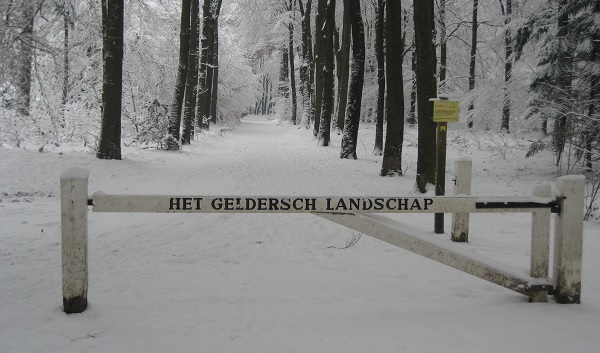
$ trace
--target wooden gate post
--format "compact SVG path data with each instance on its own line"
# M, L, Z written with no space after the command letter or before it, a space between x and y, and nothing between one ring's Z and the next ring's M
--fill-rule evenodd
M455 161L454 169L455 173L455 180L454 195L471 195L472 162L471 158L465 157ZM468 242L469 226L469 213L452 213L452 224L451 239L456 242Z
M61 218L62 264L62 281L63 303L64 312L68 314L73 313L81 313L87 308L88 274L87 247L87 236L88 232L87 219L88 180L89 171L78 168L72 168L63 172L60 177L61 189Z
M554 271L553 275L554 283L554 297L557 303L580 303L581 287L583 229L584 194L585 182L584 176L579 175L575 176L564 176L557 179L556 186L559 196L563 198L559 213L555 219L554 252Z
M549 266L550 228L551 210L546 208L532 213L531 249L530 262L530 276L534 278L548 278ZM552 189L550 185L539 185L534 187L533 192L533 196L545 198L552 198ZM541 291L530 297L530 302L547 302L548 293Z

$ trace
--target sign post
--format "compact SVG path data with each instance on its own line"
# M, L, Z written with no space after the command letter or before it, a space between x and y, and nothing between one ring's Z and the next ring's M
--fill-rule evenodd
M447 130L448 122L459 122L459 101L448 100L448 96L440 96L436 99L429 99L430 109L432 120L437 123L436 132L436 179L435 196L441 196L445 195L445 182L446 160ZM434 217L434 230L436 234L444 234L444 213L436 213Z
M441 196L445 195L445 173L447 134L447 122L437 122L436 155L436 179L435 196ZM444 234L444 213L436 213L434 216L434 230L436 234Z

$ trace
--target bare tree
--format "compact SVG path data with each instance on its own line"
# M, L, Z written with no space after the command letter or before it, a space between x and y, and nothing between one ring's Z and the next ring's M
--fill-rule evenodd
M415 46L415 37L413 34L412 41L410 46L411 58L411 77L410 100L410 106L407 121L410 127L414 127L417 122L416 110L417 102L417 82L416 80L417 62ZM408 14L406 10L404 10L404 22L406 27L408 27L409 20L408 19Z
M281 60L279 76L278 87L277 99L281 101L278 102L289 106L288 99L289 101L289 66L288 49L287 44L282 47L281 52L282 56Z
M122 87L123 43L123 27L124 7L123 0L102 0L103 47L103 79L101 132L98 149L96 155L100 159L121 159L121 121Z
M357 159L356 148L358 134L364 77L365 53L365 42L364 25L361 12L360 0L345 0L344 5L348 7L350 16L352 43L352 59L350 73L350 80L348 94L348 106L346 115L340 155L340 158L353 159Z
M217 17L219 16L222 0L204 0L202 8L202 35L200 43L200 54L198 70L198 77L196 103L196 116L198 127L204 129L208 129L212 119L210 115L212 110L210 105L213 101L213 81L215 74L214 67L219 64L214 62L215 56L214 52L216 48L215 44L217 27Z
M572 104L566 103L571 97L573 74L572 69L573 57L569 49L574 47L569 38L569 11L568 13L569 0L558 0L558 25L556 38L561 48L558 52L555 63L556 69L555 87L553 88L565 104L566 109L555 116L555 125L553 137L554 148L557 153L557 160L556 165L560 167L562 154L565 148L571 128L569 116L573 113Z
M433 40L434 20L434 0L421 0L414 3L415 44L417 63L417 101L418 123L418 147L417 170L416 180L418 189L422 193L426 192L427 184L435 184L436 156L435 142L436 138L436 131L434 122L429 117L428 108L429 98L436 98L436 53Z
M599 140L600 132L599 106L600 90L600 72L594 70L590 76L590 87L588 111L588 118L591 123L591 127L586 135L585 148L586 153L585 158L585 162L587 170L592 170L593 154L594 147L600 146ZM589 61L592 66L600 67L600 23L595 22L596 27L595 30L591 30L591 37L592 47L589 54ZM600 18L600 0L595 0L593 10L594 18Z
M70 68L70 30L73 25L73 18L72 20L73 12L72 5L66 1L57 4L58 11L62 14L63 20L63 61L62 65L63 73L61 100L61 105L62 127L65 127L65 116L66 106L68 102L69 96Z
M212 42L213 46L212 50L213 58L213 69L212 86L210 98L210 110L211 122L216 125L217 121L217 105L218 99L219 65L219 22L220 12L222 0L219 0L215 18L214 29L213 41Z
M293 0L289 0L288 9L292 17L289 22L288 27L288 39L289 37L288 46L289 67L290 81L290 92L292 104L292 121L295 126L297 118L297 97L295 76L294 51L294 44L293 37L294 29L293 24L294 2Z
M180 24L179 61L173 97L171 107L169 125L169 133L177 142L180 138L181 118L182 107L185 90L185 84L187 75L190 40L190 15L192 0L182 0L181 17ZM174 149L178 149L178 145L173 145Z
M500 1L501 8L504 19L504 33L505 47L504 70L504 78L505 82L504 87L504 94L501 127L501 131L509 132L510 118L510 107L511 107L509 86L512 75L513 46L510 25L512 13L512 0L506 0L506 6Z
M384 176L402 175L402 152L404 128L404 92L402 68L404 45L404 35L402 31L402 22L395 20L402 15L402 9L401 0L387 0L385 12L386 12L386 41L387 45L386 49L387 85L387 96L386 100L387 112L387 126L384 155L382 164L381 175Z
M190 34L189 39L190 41L187 67L188 71L186 76L183 115L183 131L181 139L183 144L190 144L192 138L195 115L197 94L198 72L199 28L199 0L191 0L190 13Z
M477 20L478 10L478 0L473 0L472 13L471 43L470 59L469 63L469 91L472 92L475 88L475 76L477 48L478 18ZM474 103L472 99L468 107L468 127L471 128L473 127L473 117Z
M319 9L325 11L324 22L321 41L322 49L321 53L323 66L322 81L321 113L320 126L318 134L318 142L320 146L328 146L330 141L330 137L331 119L333 114L334 104L334 50L333 35L335 28L335 0L319 0L319 5L324 2L324 6L319 6Z
M446 19L446 4L447 0L439 0L438 4L439 14L439 23L440 45L440 54L439 77L439 90L443 92L446 84L447 66L447 42Z
M314 81L314 118L313 133L315 137L318 137L319 131L321 125L320 121L321 117L321 108L323 93L323 80L324 60L325 51L331 49L325 47L323 36L325 17L326 16L325 12L326 0L317 0L317 12L315 16L314 55L313 59Z
M16 61L15 79L16 99L16 108L18 113L24 116L29 116L30 112L32 76L33 51L34 47L33 43L34 37L34 22L35 16L41 5L34 1L32 2L23 2L21 5L21 11L16 22L18 27L20 27L20 32L16 39L18 58Z
M349 77L350 56L351 38L351 26L349 18L349 13L348 6L344 3L343 8L342 30L340 42L340 48L337 57L337 70L336 70L338 77L338 99L336 113L336 128L339 135L343 130L344 122L347 106L347 100Z
M377 0L376 8L375 43L375 49L377 61L377 76L378 90L377 99L376 122L376 128L375 141L373 155L383 155L383 130L384 120L386 83L384 49L384 38L385 12L386 0ZM388 47L390 44L388 39L388 41ZM397 14L401 16L401 13Z
M302 111L301 124L308 129L312 120L314 120L314 106L311 76L312 50L311 17L312 0L307 0L305 6L302 0L298 1L301 18L302 41L301 46L301 64L299 69L300 73L300 87L302 98Z

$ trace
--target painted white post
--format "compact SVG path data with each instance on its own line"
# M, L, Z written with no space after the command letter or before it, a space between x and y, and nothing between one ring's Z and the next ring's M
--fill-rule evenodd
M88 232L87 219L88 180L89 171L78 168L72 168L63 172L60 177L61 189L61 222L62 244L62 281L63 303L64 312L69 314L83 312L87 306L88 275L87 246L87 236Z
M530 276L534 278L548 278L549 263L550 227L551 210L546 208L532 213L532 230L530 268ZM550 185L539 185L533 188L533 196L545 198L552 197L552 189ZM530 297L530 302L547 302L548 297L547 292L540 291Z
M559 196L564 198L561 204L560 211L555 220L554 251L553 277L554 281L554 297L557 303L580 303L581 287L582 254L583 236L583 221L585 176L577 176L565 176L557 179L556 186Z
M471 195L471 189L472 167L472 162L471 158L465 157L455 161L454 172L455 170L455 180L454 195ZM452 213L452 226L451 239L456 242L467 242L469 233L469 213Z

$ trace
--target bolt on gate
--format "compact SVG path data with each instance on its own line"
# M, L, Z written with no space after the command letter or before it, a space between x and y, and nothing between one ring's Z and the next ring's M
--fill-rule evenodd
M88 171L78 168L69 169L61 174L62 287L64 312L69 313L83 312L87 306L88 274L87 246L88 224L88 205L94 212L161 213L309 213L363 233L375 238L525 295L533 302L546 302L550 293L558 303L580 303L582 257L584 176L564 176L556 180L556 195L552 194L550 184L535 187L531 196L521 197L469 197L471 161L465 158L455 162L457 196L413 197L338 197L264 196L140 195L106 194L100 191L88 197ZM523 212L532 214L531 238L531 264L529 272L500 263L467 250L458 243L468 239L468 214L473 213L501 213L506 212ZM453 213L452 242L416 230L382 215L386 213ZM553 271L549 278L550 226L551 213L555 213Z

